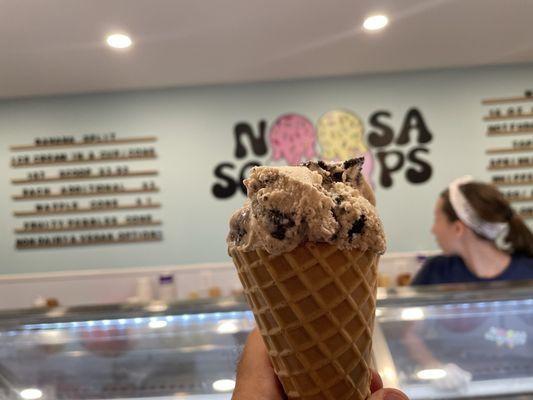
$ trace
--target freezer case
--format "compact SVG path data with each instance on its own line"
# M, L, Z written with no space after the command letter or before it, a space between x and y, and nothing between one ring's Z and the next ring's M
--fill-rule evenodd
M153 303L142 306L122 306L68 309L56 308L50 310L0 313L0 399L130 399L229 399L234 385L236 362L249 331L253 328L253 315L240 300L226 299L218 302L190 302L172 305Z
M533 398L533 281L513 284L503 283L487 285L434 286L420 289L411 288L381 291L379 296L374 344L374 357L377 368L388 384L398 386L413 399L492 398Z
M55 399L230 399L234 383L236 363L247 335L254 325L253 317L242 298L227 299L169 304L155 303L133 306L62 308L6 312L0 313L0 399ZM399 387L408 393L411 399L492 398L527 398L533 395L533 283L517 284L397 289L379 292L373 351L374 364L387 384ZM456 382L443 379L449 371Z

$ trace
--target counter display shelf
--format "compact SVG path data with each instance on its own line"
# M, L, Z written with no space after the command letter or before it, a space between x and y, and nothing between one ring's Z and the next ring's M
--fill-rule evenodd
M230 399L235 377L236 362L248 334L254 326L253 316L241 297L213 300L135 305L18 310L0 313L0 400L41 399L189 399L193 400ZM511 398L533 394L533 283L473 286L435 287L428 289L401 288L379 291L373 358L376 369L381 373L386 384L399 387L413 399L484 398ZM456 387L443 388L443 375L452 363L471 379Z
M230 399L237 360L247 335L253 327L253 316L242 303L231 299L216 302L197 301L170 305L155 303L134 307L126 306L68 309L55 308L47 312L0 313L0 399L40 398L45 399L72 399L179 398L200 400L207 399Z
M533 394L533 282L482 285L436 286L420 289L408 288L380 293L377 312L379 322L376 327L374 355L378 368L389 384L401 387L413 400L420 399L479 398L498 396L504 398L521 395Z

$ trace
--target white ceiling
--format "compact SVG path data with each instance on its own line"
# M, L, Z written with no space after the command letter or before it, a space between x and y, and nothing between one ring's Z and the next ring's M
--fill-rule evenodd
M192 85L260 81L476 65L533 62L533 0L0 0L0 98ZM392 21L385 31L372 34L364 33L360 27L365 16L377 12L387 13ZM134 39L134 47L126 51L111 50L104 43L105 35L116 31L127 31Z

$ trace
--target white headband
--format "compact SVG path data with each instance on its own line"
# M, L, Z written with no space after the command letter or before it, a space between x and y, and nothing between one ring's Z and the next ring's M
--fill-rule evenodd
M495 223L487 222L481 219L465 197L459 187L474 180L471 176L464 176L453 181L449 186L449 196L452 207L460 220L471 229L477 233L488 239L499 242L502 242L502 238L507 234L509 227L509 223ZM498 243L500 247L504 247L502 243Z

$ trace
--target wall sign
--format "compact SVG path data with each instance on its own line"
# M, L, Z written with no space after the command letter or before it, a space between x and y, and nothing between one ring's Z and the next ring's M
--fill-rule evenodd
M483 106L489 106L488 115L483 116L483 120L487 125L487 136L494 138L498 137L508 139L509 145L505 147L492 147L486 150L486 154L490 157L487 169L491 172L493 184L499 186L509 201L516 204L516 208L521 216L526 219L533 219L533 213L533 174L532 170L533 166L533 91L526 90L523 96L486 99L482 101Z
M399 129L395 132L392 112L384 110L376 111L369 116L370 130L366 136L363 122L356 114L348 110L336 110L330 111L321 116L315 125L306 116L298 114L285 114L277 118L270 126L267 138L267 122L261 119L257 125L257 130L251 123L241 122L235 124L233 138L235 142L234 159L246 161L239 169L234 161L224 161L215 166L213 174L217 180L211 187L212 194L217 198L222 199L232 197L238 190L245 195L245 188L242 181L253 166L278 162L295 165L310 159L317 158L328 161L343 160L363 155L365 159L363 173L372 186L378 184L384 188L392 187L396 179L403 179L412 184L420 184L429 180L434 170L428 159L430 151L429 146L433 136L419 108L412 107L406 111ZM266 157L270 150L270 159L261 161L249 157Z
M137 169L132 162L158 159L153 143L157 141L156 137L119 138L115 133L84 135L80 137L62 136L35 138L33 144L10 146L12 153L11 168L18 170L27 169L26 175L11 179L11 183L17 187L18 193L12 196L17 205L31 202L31 207L17 208L12 213L22 223L13 230L16 236L15 247L20 250L43 248L162 241L162 233L158 228L163 222L153 217L151 211L160 208L161 204L152 197L161 191L155 180L158 175L158 169Z

